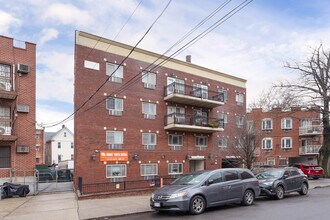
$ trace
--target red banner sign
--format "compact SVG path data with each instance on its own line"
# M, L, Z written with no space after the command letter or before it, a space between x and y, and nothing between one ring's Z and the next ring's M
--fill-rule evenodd
M124 161L128 161L128 152L126 151L100 151L100 161L104 162L108 162L110 161L114 162L119 161L117 162Z

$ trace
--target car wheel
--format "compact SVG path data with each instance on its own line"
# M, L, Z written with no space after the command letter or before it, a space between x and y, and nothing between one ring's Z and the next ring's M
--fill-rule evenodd
M252 190L246 190L243 196L242 205L247 206L252 205L254 201L255 196Z
M308 192L308 187L306 183L303 183L301 187L301 190L299 192L300 195L306 195Z
M201 196L195 196L191 199L190 203L190 207L189 212L194 215L197 215L203 213L206 207L205 208L206 204L205 199Z
M275 191L276 195L275 193L275 198L278 200L280 200L284 198L284 188L282 186L278 186Z

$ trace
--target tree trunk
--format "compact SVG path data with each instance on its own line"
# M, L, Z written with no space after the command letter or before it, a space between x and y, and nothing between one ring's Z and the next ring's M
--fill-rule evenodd
M330 146L330 132L329 113L329 98L325 98L324 101L323 120L323 145L320 151L321 157L321 163L323 170L324 168L325 176L328 177L330 176L329 170L329 166Z

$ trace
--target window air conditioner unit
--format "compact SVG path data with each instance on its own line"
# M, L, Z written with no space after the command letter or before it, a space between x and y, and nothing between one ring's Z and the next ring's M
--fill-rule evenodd
M145 114L144 113L144 118L147 119L155 119L155 115Z
M30 69L28 65L20 64L18 64L17 67L17 72L22 73L29 73L30 71Z
M17 112L26 113L30 112L29 111L29 105L17 105Z
M156 88L156 85L151 84L147 83L144 83L144 86L145 88L154 89Z
M0 127L0 135L11 135L11 127L1 126Z
M29 153L29 146L22 145L18 145L16 148L16 152L19 153Z
M122 111L118 110L116 110L110 109L109 111L109 115L120 116L122 116Z

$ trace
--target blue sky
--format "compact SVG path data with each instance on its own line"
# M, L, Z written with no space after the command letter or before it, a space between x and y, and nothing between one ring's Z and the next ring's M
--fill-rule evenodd
M73 111L73 69L74 35L75 29L112 39L119 33L115 40L130 45L135 45L147 29L165 6L168 1L154 0L125 0L121 1L99 0L83 0L79 1L61 0L28 0L24 1L16 0L0 0L0 34L21 40L37 43L37 122L46 125L60 121L70 115ZM280 80L293 79L297 76L283 67L284 62L304 61L311 53L311 49L317 46L322 42L326 49L330 49L330 1L324 0L254 0L253 2L195 44L176 57L182 61L187 54L192 55L192 63L236 76L247 79L247 97L249 101L257 97L260 92ZM162 54L199 22L226 0L173 0L164 14L138 47ZM203 31L244 0L232 0L229 4L201 28L196 33ZM119 32L140 1L140 5L123 30ZM62 125L46 128L46 131L57 131ZM73 131L73 120L64 123ZM177 46L172 52L179 48Z

